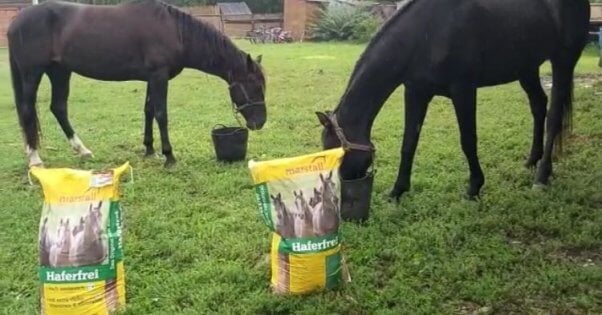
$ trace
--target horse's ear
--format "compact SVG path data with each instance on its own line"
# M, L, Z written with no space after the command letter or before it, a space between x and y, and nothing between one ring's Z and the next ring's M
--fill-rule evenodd
M249 55L251 54L247 54L247 65L248 69L252 70L252 68L253 70L255 65L253 60L251 56Z
M332 171L332 169L329 173L328 179L330 180L331 179L333 174Z
M257 56L256 61L258 64L261 64L262 60L262 56L261 54Z
M325 181L322 173L320 173L319 176L322 182L324 182Z
M325 127L329 127L333 124L332 123L329 117L326 113L320 112L316 112L317 117L321 124Z

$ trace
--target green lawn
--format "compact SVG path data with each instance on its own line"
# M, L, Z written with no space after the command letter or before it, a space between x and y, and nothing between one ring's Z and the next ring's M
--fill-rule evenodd
M480 203L466 201L462 197L469 171L459 144L459 132L449 99L435 98L430 107L415 160L412 191L397 205L386 203L386 197L396 178L403 125L402 92L396 90L377 119L372 137L378 151L372 218L366 226L343 224L344 248L353 281L342 290L303 297L276 297L269 291L269 267L264 257L269 249L269 232L258 215L252 182L245 162L228 165L216 163L209 130L217 123L234 124L224 82L197 71L187 70L171 82L168 102L171 140L178 163L174 169L164 170L162 158L144 159L142 142L144 83L109 83L73 77L69 111L75 130L96 156L92 161L81 161L74 155L49 109L49 81L45 78L39 93L38 108L43 134L41 156L48 167L108 168L130 160L135 170L135 185L124 186L126 283L129 314L438 314L484 312L581 314L602 312L602 76L595 49L588 49L579 64L575 95L574 133L565 156L555 164L555 176L548 192L531 190L533 172L522 166L531 142L532 120L525 95L517 83L479 90L478 122L479 154L486 178ZM334 108L363 46L347 44L306 44L254 45L238 42L255 56L261 52L268 79L268 122L263 130L250 134L248 158L265 160L320 151L320 127L313 111ZM0 239L0 309L6 314L35 314L38 306L37 233L43 199L41 189L28 185L23 147L12 97L6 50L0 50ZM155 148L159 148L158 130L155 124Z

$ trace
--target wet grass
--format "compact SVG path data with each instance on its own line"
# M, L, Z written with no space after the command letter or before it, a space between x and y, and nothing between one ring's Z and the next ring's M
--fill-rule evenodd
M553 185L545 192L531 190L533 172L522 166L530 147L532 122L525 95L517 83L479 90L478 107L479 154L487 180L479 203L462 200L468 171L459 143L459 132L449 99L435 98L430 107L419 144L414 168L412 189L397 206L384 201L396 177L403 124L401 89L394 93L375 122L373 138L379 152L371 218L365 226L343 224L344 248L353 280L344 290L301 297L276 297L269 292L269 267L264 258L269 248L269 232L260 220L246 163L222 164L215 161L209 130L217 123L233 124L226 85L218 79L190 69L171 82L169 93L170 134L178 164L173 170L162 169L163 158L143 159L142 139L144 84L139 82L118 83L94 81L77 76L73 77L69 111L75 130L96 156L92 161L81 161L73 155L49 108L49 84L45 78L39 93L38 110L43 132L41 156L48 167L108 168L130 160L135 170L135 184L124 186L126 275L129 314L415 314L492 312L497 313L602 313L602 75L595 50L589 48L579 63L577 74L594 78L589 84L576 84L574 131L565 156L555 163ZM334 108L363 45L340 44L240 45L255 55L261 53L268 78L268 123L263 130L250 134L248 158L269 159L319 151L319 125L313 111ZM0 231L0 310L8 314L35 314L38 306L37 257L37 232L43 196L39 188L28 185L23 150L10 85L6 50L0 50ZM155 126L156 149L160 147ZM542 72L550 74L548 64Z

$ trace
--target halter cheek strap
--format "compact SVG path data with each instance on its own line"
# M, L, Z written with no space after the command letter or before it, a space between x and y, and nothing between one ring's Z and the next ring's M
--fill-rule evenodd
M233 110L236 112L240 112L245 109L252 106L262 105L266 105L264 101L252 101L249 96L244 86L240 83L236 81L229 85L229 89L232 90L236 87L239 87L245 99L245 103L242 105L237 107L233 102Z
M342 129L338 123L336 114L332 113L334 114L328 116L333 126L335 132L340 141L342 146L345 151L354 150L374 153L375 149L372 145L368 145L355 143L348 141L344 134Z
M235 118L241 127L243 124L239 118L238 113L242 112L245 109L253 106L257 106L261 105L265 106L265 101L252 101L249 96L245 88L241 83L235 81L229 85L229 90L233 90L235 87L239 87L245 99L245 104L238 106L232 101L232 110L234 118Z

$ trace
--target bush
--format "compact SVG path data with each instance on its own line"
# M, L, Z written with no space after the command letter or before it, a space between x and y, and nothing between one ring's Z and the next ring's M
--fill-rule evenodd
M329 41L333 40L346 41L358 41L365 42L369 40L379 28L379 22L370 13L363 9L344 5L332 5L326 9L320 12L320 17L318 21L312 28L312 39L320 41Z

